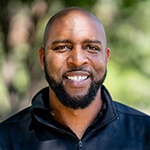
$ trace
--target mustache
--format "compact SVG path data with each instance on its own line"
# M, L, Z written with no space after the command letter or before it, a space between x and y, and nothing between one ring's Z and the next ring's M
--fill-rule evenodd
M73 68L68 70L63 73L64 76L66 73L79 71L80 72L87 72L87 73L91 75L89 76L92 76L92 72L86 69L79 67L77 68Z
M87 72L92 78L93 76L92 72L82 67L73 67L75 68L68 69L68 70L63 72L62 75L64 77L66 73L79 71L83 72ZM44 70L48 73L46 74L50 74L48 72L47 64L45 58L46 57L43 58L44 64Z

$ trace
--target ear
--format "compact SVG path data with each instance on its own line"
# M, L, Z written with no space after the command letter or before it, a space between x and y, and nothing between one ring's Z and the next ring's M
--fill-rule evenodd
M40 63L41 68L44 70L44 63L45 55L45 51L43 47L41 47L38 51L38 55Z
M106 63L108 63L110 56L111 51L110 48L106 48Z

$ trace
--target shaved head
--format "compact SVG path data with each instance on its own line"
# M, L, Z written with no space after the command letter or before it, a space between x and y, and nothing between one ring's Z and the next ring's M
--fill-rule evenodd
M65 17L70 15L70 16L74 15L76 17L81 16L81 15L85 17L85 18L89 18L91 21L92 23L92 21L97 23L101 29L103 33L103 36L105 40L105 46L106 44L106 36L104 28L100 20L94 15L88 11L82 8L78 7L71 7L67 8L55 14L55 15L51 17L47 24L44 32L43 42L44 48L47 41L48 35L50 31L51 28L56 21L57 21L58 24L61 24L61 21L60 20Z
M104 81L106 74L106 69L110 54L110 49L106 47L106 38L104 28L100 20L95 16L86 10L76 7L70 7L55 14L48 22L45 30L44 37L44 50L40 48L39 55L42 66L45 72L45 76L50 88L51 93L51 97L56 98L56 100L66 107L74 109L83 109L89 106L95 100L99 99L100 89Z

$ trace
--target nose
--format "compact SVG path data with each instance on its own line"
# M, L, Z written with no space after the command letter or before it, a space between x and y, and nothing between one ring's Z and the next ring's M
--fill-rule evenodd
M75 46L77 47L72 47L74 48L70 51L69 56L67 62L69 66L78 67L80 67L88 63L88 59L86 55L86 51L81 48L83 47L79 46Z

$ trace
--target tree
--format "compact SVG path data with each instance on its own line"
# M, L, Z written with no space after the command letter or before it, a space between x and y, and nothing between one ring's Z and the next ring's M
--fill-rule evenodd
M126 74L135 74L135 70L144 78L148 79L150 75L150 69L148 69L148 65L149 61L148 57L149 53L149 18L149 11L150 2L147 0L140 1L134 0L118 0L114 1L108 0L86 0L78 1L74 0L70 1L66 0L53 0L49 1L39 0L1 0L0 5L0 68L2 73L0 75L0 88L1 92L0 103L0 119L2 120L22 108L30 104L31 97L34 95L37 90L46 85L42 71L39 67L37 52L38 48L42 46L42 38L45 25L48 19L56 12L66 7L73 6L79 6L88 9L97 15L102 21L106 29L109 45L112 49L112 65L109 70L115 70L117 78L119 73L124 79ZM118 93L112 90L116 94L121 93L126 93L123 80L120 79L119 82L122 83L122 91L118 91L121 84L116 86L116 90ZM114 81L106 82L111 89L114 89ZM133 97L133 102L137 103L136 99L140 100L135 94ZM149 96L146 89L146 93L144 90L144 100ZM120 99L128 99L127 97L123 97L124 94L120 94ZM145 100L145 105L150 104ZM141 91L140 87L136 92ZM119 79L113 78L115 81ZM148 83L146 79L144 82ZM144 42L142 43L143 38Z

